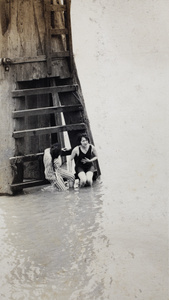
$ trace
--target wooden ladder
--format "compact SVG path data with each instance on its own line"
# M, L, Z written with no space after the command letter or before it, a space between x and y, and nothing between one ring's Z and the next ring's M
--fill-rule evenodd
M75 147L77 144L77 137L79 133L86 132L88 131L88 123L86 123L86 117L83 106L78 97L78 86L74 84L70 85L65 85L55 86L52 79L52 86L46 87L15 90L12 92L12 96L15 100L17 99L21 104L25 103L25 108L13 111L12 116L16 123L16 128L22 127L22 129L12 131L15 139L16 148L20 149L17 153L22 152L22 155L17 155L9 159L12 167L14 180L10 187L14 192L22 189L28 187L45 184L46 182L44 177L43 160L43 152L37 153L26 153L26 149L31 142L30 138L33 137L35 142L39 139L40 136L49 136L50 144L52 140L50 135L57 136L54 141L59 141L63 148L64 144L64 139L62 135L63 132L67 132L70 140L71 148ZM24 180L24 164L28 162L32 162L37 161L40 174L39 175L40 179ZM27 108L29 100L33 101L31 97L45 95L52 98L52 107L47 100L47 105L43 107L33 108ZM33 117L36 117L41 116L47 117L54 116L55 124L50 125L45 127L41 127L37 120L35 128L28 128L30 124L28 120ZM62 124L61 114L63 114L66 124ZM70 151L66 151L64 155L70 155Z
M52 58L61 57L67 57L70 71L71 76L72 75L73 69L73 59L72 38L71 30L70 11L70 0L63 0L63 4L58 4L58 0L46 0L44 1L45 7L45 13L46 35L46 53L47 67L47 71L49 75L52 73ZM54 37L60 37L64 45L64 47L63 51L59 52L53 52L52 49L52 38L56 38ZM56 28L55 23L55 15L58 13L63 14L63 18L62 27L64 28Z
M60 142L62 147L64 147L64 137L63 133L67 131L71 147L74 148L77 144L77 137L79 133L87 132L93 144L90 126L81 92L78 84L73 84L79 80L74 72L74 66L72 46L71 28L70 19L70 0L62 0L62 4L58 4L58 0L44 0L44 4L46 31L46 58L47 70L46 78L40 79L35 82L17 83L17 89L12 91L12 98L14 99L16 109L12 114L14 121L14 127L13 136L16 148L15 156L10 158L10 161L13 173L13 181L10 187L14 193L28 187L40 185L47 183L44 177L43 156L44 149L49 147L54 142ZM58 58L66 58L69 69L70 77L66 79L51 77L52 71L53 61ZM53 47L53 38L59 37L63 45L63 51L52 51ZM56 28L55 20L57 12L62 19L63 28ZM38 170L38 174L33 173L33 177L25 175L27 169L31 169L31 165L35 164L33 170ZM100 175L100 169L98 163L96 162L97 175ZM71 151L67 151L64 156L70 155ZM65 122L63 124L63 117Z

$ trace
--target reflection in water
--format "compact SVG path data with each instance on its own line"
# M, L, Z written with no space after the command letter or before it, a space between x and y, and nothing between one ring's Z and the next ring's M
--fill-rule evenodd
M0 260L1 268L1 282L0 299L50 299L69 300L86 299L105 299L103 294L106 277L106 267L99 257L100 264L96 261L103 246L105 250L108 245L107 239L103 233L102 219L103 209L103 185L97 181L92 189L88 188L62 193L56 191L52 191L47 188L40 188L31 190L27 190L25 194L15 197L4 197L0 198L1 208L1 229L1 256Z

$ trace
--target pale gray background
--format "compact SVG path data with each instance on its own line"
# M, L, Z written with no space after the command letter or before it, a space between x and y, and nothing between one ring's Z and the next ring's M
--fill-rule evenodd
M169 2L165 0L93 0L72 0L72 23L74 54L80 80L94 137L100 156L100 164L108 169L111 161L113 182L117 176L121 183L125 180L129 189L139 189L145 184L154 192L158 192L166 198L167 186L167 174L168 142L167 125L169 93L169 24L168 20L169 12Z

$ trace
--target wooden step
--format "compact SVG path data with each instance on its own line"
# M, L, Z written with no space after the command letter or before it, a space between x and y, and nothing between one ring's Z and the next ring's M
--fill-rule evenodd
M27 181L20 183L11 184L10 186L13 192L14 191L21 190L25 188L33 187L43 185L49 183L47 180L33 180L31 181Z
M43 157L44 153L45 152L41 152L41 153L30 154L18 156L11 157L9 160L10 160L10 164L23 163L31 161L34 161L39 159ZM64 151L62 151L61 156L66 156L71 154L72 149L68 149Z
M18 156L13 157L9 158L11 164L19 163L30 162L28 161L33 161L37 160L43 156L43 152L40 153L30 154Z
M65 112L76 111L82 111L83 109L82 105L71 105L67 106L63 105L61 106L44 107L42 108L30 109L15 111L12 112L12 117L15 118L19 118L27 116L43 115L50 114Z
M48 127L42 128L30 129L18 131L14 131L13 133L13 137L16 138L21 138L25 136L36 136L44 134L48 134L60 132L67 131L71 131L82 130L86 129L86 127L85 123L80 123L76 124L64 125Z
M19 97L32 95L49 94L55 92L59 92L57 93L63 92L67 92L76 91L78 87L77 83L72 85L54 86L48 87L36 88L24 89L20 90L16 90L12 91L12 97Z

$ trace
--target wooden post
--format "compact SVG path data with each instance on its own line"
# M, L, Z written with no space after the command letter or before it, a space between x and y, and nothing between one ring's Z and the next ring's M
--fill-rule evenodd
M52 72L52 66L51 49L51 13L48 8L49 8L49 0L45 0L45 17L46 33L46 52L47 68L47 72L49 76Z
M67 50L69 51L70 55L69 59L70 61L70 67L71 77L73 74L73 50L72 39L71 22L70 13L71 15L70 8L71 4L71 0L65 0L66 5L67 9L65 13L65 23L66 27L68 30L68 34L66 38L67 42Z
M60 106L60 101L59 96L57 92L52 92L52 96L53 106ZM58 142L62 145L60 146L65 147L65 143L64 139L63 132L59 132L58 135ZM55 125L62 125L62 120L61 115L60 113L56 114L55 112ZM51 86L56 86L55 81L54 79L50 79Z

